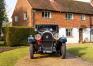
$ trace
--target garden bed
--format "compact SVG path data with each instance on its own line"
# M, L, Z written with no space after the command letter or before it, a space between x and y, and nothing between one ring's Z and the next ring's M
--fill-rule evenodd
M18 48L16 47L0 47L0 53L6 51L12 50Z
M4 45L4 41L0 41L0 53L6 51L12 50L18 48L16 47L8 47Z

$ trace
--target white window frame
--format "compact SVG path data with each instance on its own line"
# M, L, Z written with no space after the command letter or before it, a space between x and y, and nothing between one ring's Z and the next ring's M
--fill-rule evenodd
M28 19L26 11L23 15L24 15L24 20L27 20Z
M18 22L18 16L15 16L14 19L15 22Z
M74 18L74 17L73 13L66 13L66 19L69 20L75 19ZM69 19L69 17L70 17L70 18Z
M80 16L81 20L86 20L86 15L82 15Z
M42 13L42 17L45 18L52 18L52 16L51 11L43 11ZM47 15L47 16L46 17L46 15Z
M73 29L71 29L67 28L66 31L66 36L68 37L72 37L73 33Z

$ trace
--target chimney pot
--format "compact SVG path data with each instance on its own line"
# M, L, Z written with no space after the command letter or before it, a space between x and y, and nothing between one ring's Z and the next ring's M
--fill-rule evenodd
M50 2L54 2L54 0L50 0Z
M93 7L93 0L90 0L90 3Z

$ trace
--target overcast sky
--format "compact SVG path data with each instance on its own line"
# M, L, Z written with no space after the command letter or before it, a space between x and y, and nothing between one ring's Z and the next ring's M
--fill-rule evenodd
M11 17L15 7L17 0L5 0L6 4L7 13L10 21L11 21ZM90 0L80 0L78 1L90 2Z

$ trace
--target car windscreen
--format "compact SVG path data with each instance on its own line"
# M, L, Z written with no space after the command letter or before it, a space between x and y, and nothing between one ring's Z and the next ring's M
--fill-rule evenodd
M42 32L46 30L53 31L58 31L58 26L56 25L37 25L36 28L38 31Z

